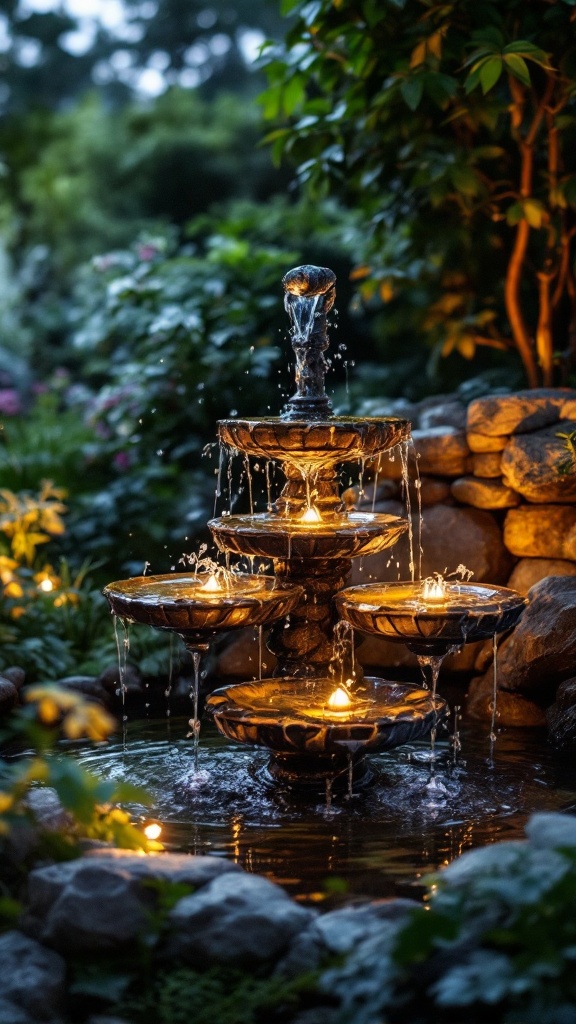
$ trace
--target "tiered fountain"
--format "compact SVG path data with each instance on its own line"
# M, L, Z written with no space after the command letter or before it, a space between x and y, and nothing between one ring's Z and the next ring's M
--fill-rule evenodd
M180 634L196 659L217 631L245 625L274 625L267 644L277 658L276 677L228 686L214 692L206 703L219 730L232 740L265 746L271 751L270 773L278 780L302 785L366 775L365 752L391 748L433 732L448 710L444 701L426 688L360 676L354 664L353 640L344 659L334 658L334 628L338 611L354 626L413 644L424 657L448 648L513 626L523 608L525 600L509 591L460 585L456 596L444 590L442 599L427 598L421 582L343 589L353 558L388 549L408 527L408 520L398 516L347 511L339 496L336 470L340 463L373 459L410 437L410 423L399 418L361 419L331 416L331 406L325 392L327 316L335 300L335 276L329 269L305 266L290 271L283 280L296 362L296 391L279 418L220 420L219 441L233 451L281 463L287 482L275 505L262 514L223 516L208 523L221 552L272 560L276 577L219 572L142 577L108 585L105 592L115 614Z

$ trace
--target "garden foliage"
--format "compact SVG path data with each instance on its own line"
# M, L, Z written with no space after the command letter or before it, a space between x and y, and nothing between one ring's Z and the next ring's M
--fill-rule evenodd
M355 273L363 298L412 311L404 330L425 334L444 356L455 350L468 360L481 348L519 353L529 384L549 384L574 372L576 188L576 45L574 0L524 2L412 0L312 0L284 0L283 9L296 18L283 46L270 45L267 58L268 88L262 99L266 116L281 123L268 137L277 160L285 154L296 164L300 181L320 193L335 192L362 212L367 227L366 242Z

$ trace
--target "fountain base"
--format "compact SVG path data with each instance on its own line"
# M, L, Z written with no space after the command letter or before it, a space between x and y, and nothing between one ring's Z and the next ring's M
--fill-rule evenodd
M355 791L364 787L372 780L373 775L364 751L360 751L349 755L310 756L298 754L272 754L267 767L267 775L275 785L279 784L299 792L324 796L328 788L331 793L341 793L347 791L352 785Z
M349 707L339 710L328 704L337 684L333 678L302 679L298 678L271 679L231 685L216 690L207 698L206 709L213 717L218 730L230 740L265 747L273 754L269 770L273 779L295 787L318 788L327 781L339 780L348 786L350 768L352 764L352 782L361 784L369 773L364 759L367 753L391 749L430 734L447 715L447 702L422 687L369 677L357 682Z

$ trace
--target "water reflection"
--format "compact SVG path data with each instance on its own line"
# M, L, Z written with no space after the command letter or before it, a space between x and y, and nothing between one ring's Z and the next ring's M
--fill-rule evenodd
M192 747L185 739L187 720L172 719L168 735L166 720L129 725L127 745L113 744L90 750L75 749L84 766L114 779L127 779L147 787L154 797L153 808L133 807L134 813L156 818L163 823L163 839L169 849L227 857L286 886L296 897L318 899L342 880L348 896L376 897L407 894L424 874L446 864L470 847L522 836L523 824L533 810L558 809L576 801L576 767L557 761L541 736L526 730L509 731L498 738L491 763L488 731L475 723L462 729L463 755L455 761L447 735L438 743L434 777L439 784L431 794L429 748L425 741L370 757L370 763L376 777L373 784L349 799L336 794L328 811L321 797L301 799L267 782L267 752L225 742L208 724L200 753L200 769L194 773Z

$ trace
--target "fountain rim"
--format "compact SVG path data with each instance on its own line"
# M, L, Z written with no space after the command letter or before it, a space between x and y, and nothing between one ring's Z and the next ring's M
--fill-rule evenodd
M243 704L237 704L234 700L234 695L249 688L253 690L264 689L272 683L279 694L287 690L291 684L297 685L329 682L332 688L338 684L326 676L303 679L295 676L285 676L281 678L270 677L259 680L230 683L211 692L207 698L205 709L214 718L241 713L240 723L249 726L263 726L263 717L269 719L274 717L276 726L286 722L303 728L320 727L337 730L348 729L358 726L379 725L392 725L415 717L409 714L405 717L382 714L354 717L352 712L344 719L335 716L332 720L329 713L324 716L308 716L303 712L275 712L273 708L269 714L264 708L250 708ZM365 676L363 682L375 684L377 689L380 686L398 686L402 691L420 695L418 702L414 701L415 708L424 702L430 705L423 714L424 716L434 713L440 717L446 714L448 706L444 698L417 684L393 681L374 676Z
M269 524L272 529L263 531L266 536L272 536L274 532L283 537L300 537L311 535L315 537L340 539L352 536L363 538L365 534L374 534L378 536L383 527L391 527L402 532L408 529L408 521L406 517L390 513L354 511L326 514L320 523L304 523L289 515L273 512L249 513L216 517L207 521L208 528L219 533L231 532L239 536L262 536L262 524ZM341 525L335 525L335 519L338 523L342 520Z
M234 579L246 584L252 583L253 594L246 592L231 593L226 591L186 595L181 597L161 597L162 607L181 608L191 604L198 608L212 609L217 605L243 606L248 607L253 604L272 601L274 597L295 595L302 591L302 586L287 584L273 575L245 573L234 573ZM131 592L130 584L141 583L144 588L148 584L166 584L189 581L198 583L200 589L203 578L192 573L167 573L133 577L109 583L103 588L102 593L109 601L117 599L135 606L157 607L159 598Z
M280 416L236 417L221 418L216 421L218 426L223 425L246 425L271 424L284 427L287 431L305 428L309 430L330 427L350 427L367 424L371 426L386 425L390 424L401 427L411 433L411 421L403 417L389 416L335 415L320 420L300 419L287 419Z
M473 608L467 604L448 603L454 599L450 591L454 590L456 598L462 592L470 591L484 593L494 598L484 603L477 609L486 615L496 611L505 611L521 606L526 607L529 602L527 597L510 588L494 584L445 581L447 602L440 598L436 603L427 602L415 589L425 581L408 581L374 582L345 588L334 597L340 611L347 606L360 614L407 616L413 617L416 612L419 618L430 619L459 619L474 612ZM365 595L371 591L391 591L400 590L407 587L414 587L414 597L397 603L383 601L371 603ZM408 600L416 602L420 595L421 603L408 604Z

